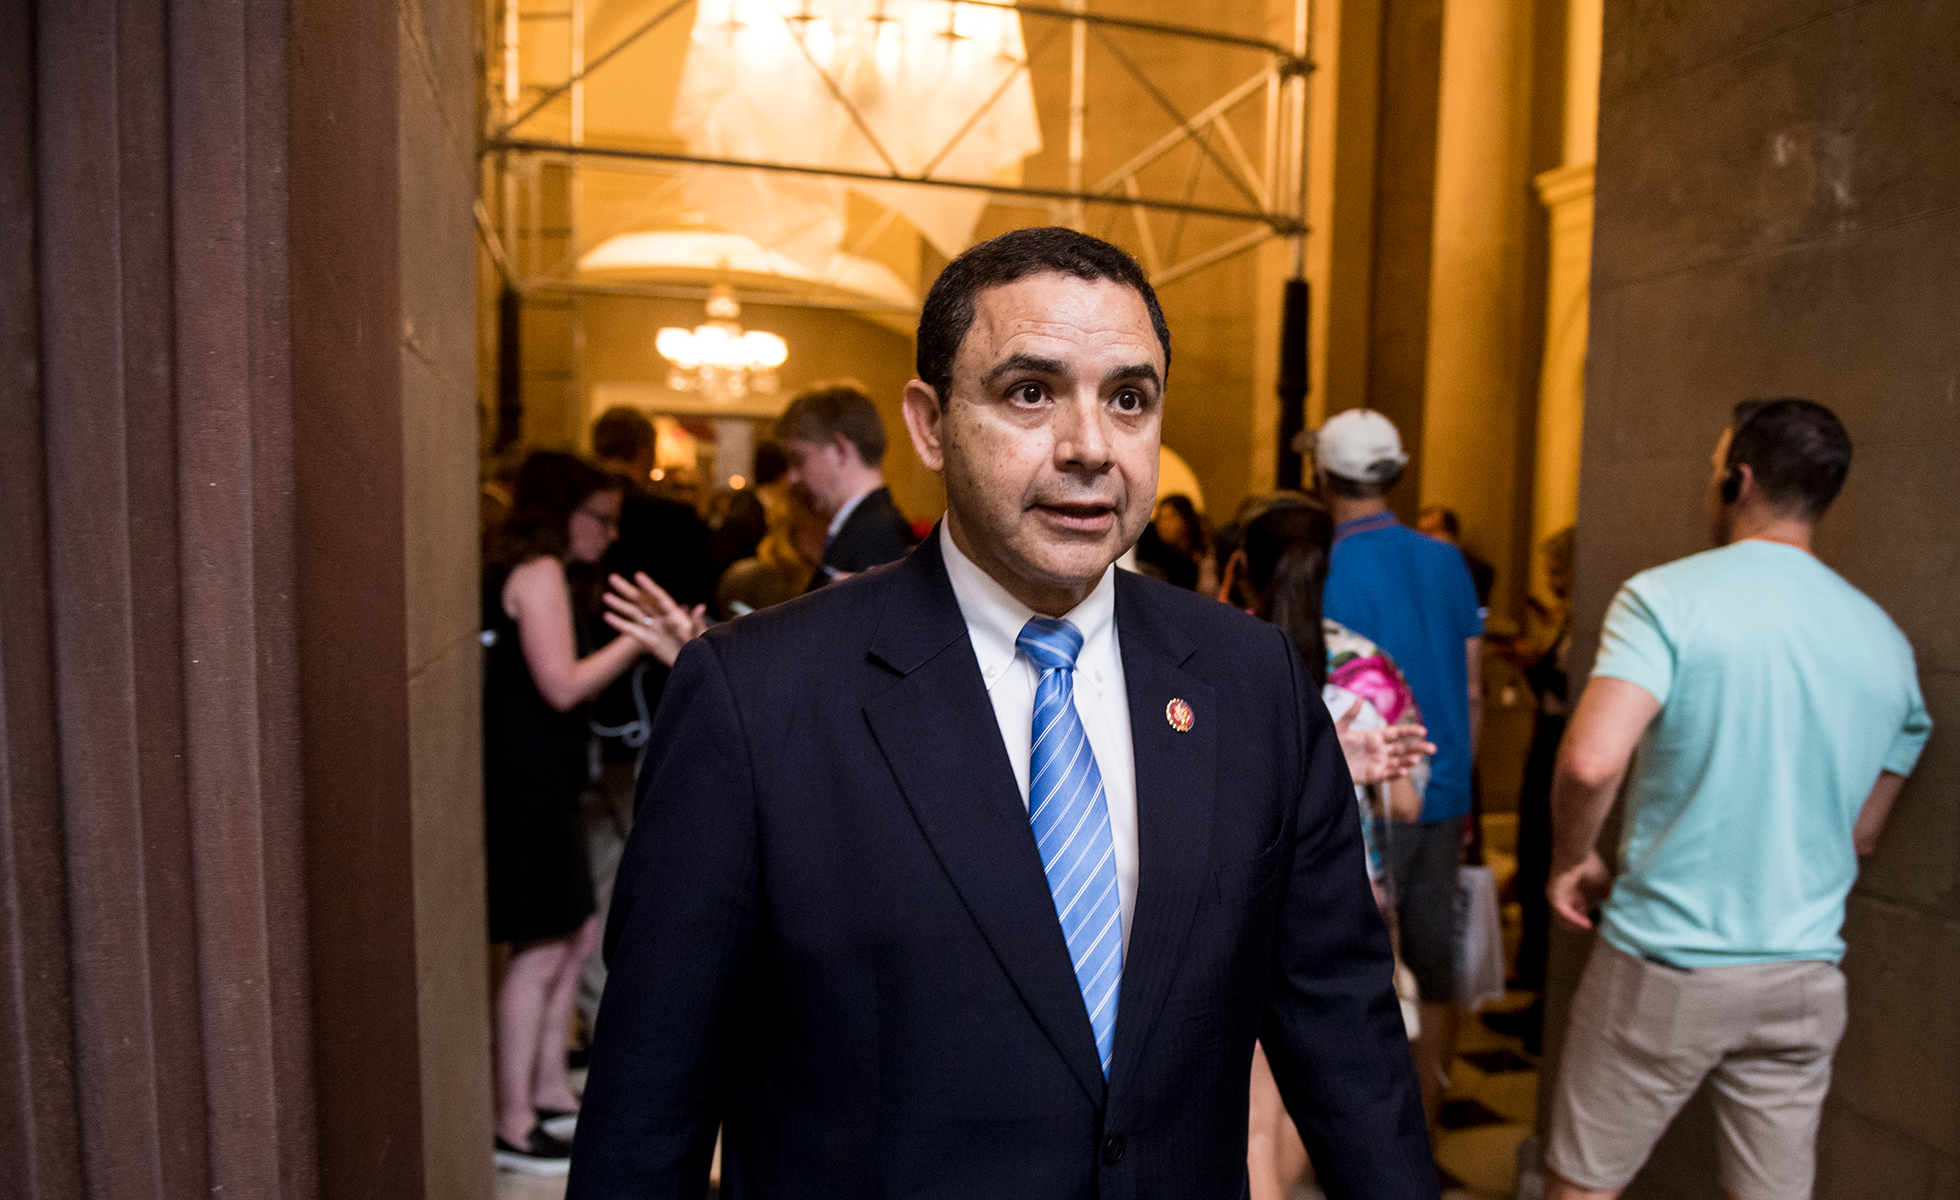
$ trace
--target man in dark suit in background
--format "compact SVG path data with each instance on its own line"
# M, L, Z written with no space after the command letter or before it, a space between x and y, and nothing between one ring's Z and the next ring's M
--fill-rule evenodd
M1151 518L1169 343L1160 308L1137 264L1116 247L1065 229L1026 229L974 247L947 267L926 300L905 411L915 450L946 481L946 520L905 560L710 631L680 655L660 714L607 936L612 967L575 1146L571 1197L702 1197L718 1126L727 1197L1235 1198L1246 1190L1247 1094L1254 1039L1260 1039L1329 1196L1434 1200L1438 1184L1392 980L1389 943L1366 877L1354 795L1336 732L1299 656L1279 631L1224 605L1112 567Z
M686 609L710 600L715 582L710 560L710 532L695 510L685 503L653 495L646 489L655 463L655 429L650 419L636 408L617 405L598 416L591 429L592 454L601 466L626 481L616 538L599 569L629 579L644 571ZM658 705L668 670L649 655L595 698L592 715L595 726L617 732L601 739L601 774L581 796L580 806L600 918L605 919L615 870L631 826L637 763L649 731L649 716ZM593 1026L606 975L602 955L593 953L581 971L577 1005L587 1031ZM617 635L597 612L586 618L591 644L602 645Z
M788 482L802 491L817 511L830 519L822 561L812 577L808 591L904 556L917 543L911 527L893 502L880 468L888 441L874 402L853 381L817 385L795 397L776 425L776 439L788 460Z

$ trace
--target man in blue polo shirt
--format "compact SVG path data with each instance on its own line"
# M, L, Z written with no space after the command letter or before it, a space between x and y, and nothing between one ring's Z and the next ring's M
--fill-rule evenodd
M1397 829L1390 848L1403 958L1416 977L1421 1001L1421 1029L1414 1048L1427 1116L1433 1128L1439 1112L1444 1067L1453 1054L1456 1018L1452 941L1456 878L1471 799L1472 770L1481 717L1480 674L1482 623L1473 581L1460 550L1401 525L1384 500L1408 463L1395 426L1379 412L1359 408L1336 414L1319 430L1315 446L1315 478L1337 524L1323 599L1324 615L1377 642L1394 659L1408 680L1437 748L1419 823Z

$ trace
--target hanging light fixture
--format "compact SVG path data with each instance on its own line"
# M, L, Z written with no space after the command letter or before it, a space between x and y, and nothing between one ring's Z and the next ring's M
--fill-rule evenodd
M774 393L778 386L775 370L787 359L787 345L779 335L759 330L744 330L737 320L741 307L729 285L714 285L706 306L708 321L691 329L668 326L657 331L656 348L669 364L668 387L677 392L698 392L712 399L725 402L738 400L752 393Z
M949 259L967 248L989 199L984 193L901 182L919 178L985 183L1015 172L1043 145L1019 11L1009 3L935 0L700 0L671 118L691 155L851 171L851 181L700 167L685 175L688 204L724 227L820 272L846 242L847 192L857 193L907 220Z

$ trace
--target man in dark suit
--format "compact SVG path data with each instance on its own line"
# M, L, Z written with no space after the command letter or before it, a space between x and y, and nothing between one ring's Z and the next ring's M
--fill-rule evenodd
M646 488L655 463L656 429L644 412L628 406L613 406L599 416L590 430L593 458L625 483L616 537L598 570L630 579L645 571L680 605L689 609L710 600L713 588L709 529L690 505L651 494ZM639 755L648 735L645 719L658 704L668 671L650 655L596 696L591 714L595 726L615 732L600 739L601 774L579 799L600 919L605 920L614 873L631 823ZM606 975L601 955L593 953L582 968L576 1003L588 1031L593 1026ZM593 646L605 645L617 635L598 612L587 615L587 634Z
M650 419L637 409L618 405L599 415L591 430L592 452L600 466L626 480L617 538L606 555L605 568L631 579L634 571L646 571L678 603L688 608L711 600L714 581L710 563L710 532L691 505L651 494L647 487L655 460L656 432Z
M842 381L818 385L796 396L778 421L775 436L788 460L788 482L803 492L814 508L830 520L823 557L807 588L812 591L829 583L903 557L917 543L911 527L895 505L884 482L881 466L888 439L874 402L855 382Z
M914 447L947 484L946 520L908 559L715 629L682 652L662 707L607 936L612 967L576 1142L571 1197L702 1197L718 1126L728 1197L1237 1198L1246 1191L1248 1069L1258 1037L1330 1197L1435 1198L1438 1186L1392 980L1389 944L1366 878L1356 803L1336 733L1302 660L1279 631L1221 604L1112 567L1150 521L1169 345L1161 311L1140 269L1117 248L1065 229L1033 229L977 245L947 267L926 300L905 412Z

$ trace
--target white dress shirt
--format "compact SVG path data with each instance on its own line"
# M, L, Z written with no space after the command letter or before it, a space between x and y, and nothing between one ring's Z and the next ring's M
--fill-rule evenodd
M1084 637L1074 673L1073 699L1101 775L1109 814L1121 916L1121 931L1126 955L1132 928L1138 877L1138 832L1133 744L1125 680L1114 618L1114 571L1112 565L1089 595L1065 616ZM1025 808L1028 804L1033 714L1039 673L1016 645L1025 622L1038 614L1018 600L959 550L942 521L940 536L946 569L971 640Z

